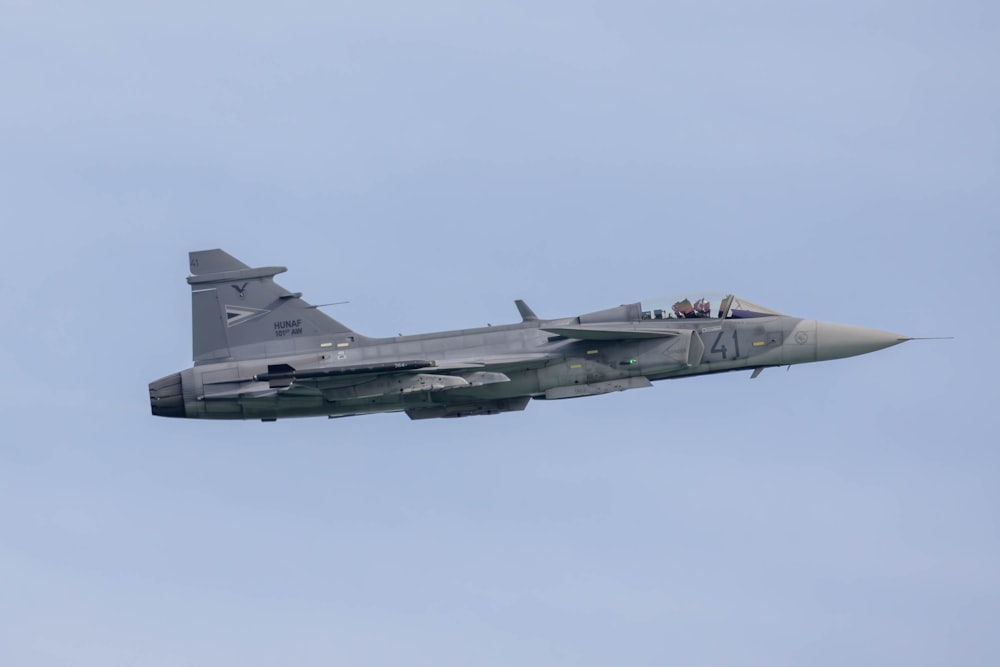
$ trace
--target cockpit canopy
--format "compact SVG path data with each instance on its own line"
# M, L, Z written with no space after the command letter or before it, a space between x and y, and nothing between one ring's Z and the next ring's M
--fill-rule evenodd
M670 297L641 301L640 306L641 320L666 319L691 319L695 318L718 319L741 319L782 315L776 311L766 308L730 294L699 292L677 297Z

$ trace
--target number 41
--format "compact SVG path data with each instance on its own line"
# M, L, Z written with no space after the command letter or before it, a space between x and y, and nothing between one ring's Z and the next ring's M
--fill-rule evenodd
M711 348L711 352L717 354L721 353L723 359L728 359L727 355L728 349L726 345L719 345L726 332L720 331ZM734 359L738 359L740 355L737 331L733 330L732 333L732 340L734 348Z

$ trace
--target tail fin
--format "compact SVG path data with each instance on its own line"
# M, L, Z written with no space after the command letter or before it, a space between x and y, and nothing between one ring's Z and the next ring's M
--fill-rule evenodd
M273 281L274 276L288 270L284 267L252 268L219 249L189 252L191 274L187 279L192 289L193 357L196 363L295 353L298 341L305 337L318 336L343 338L354 333L348 328L301 299L301 293L291 293Z

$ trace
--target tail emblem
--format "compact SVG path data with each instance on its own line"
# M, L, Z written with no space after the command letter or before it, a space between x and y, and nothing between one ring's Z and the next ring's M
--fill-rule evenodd
M232 288L237 291L240 298L245 298L245 291L248 284L246 281L242 286L236 285L231 285Z
M258 317L266 314L271 311L265 310L242 307L238 307L230 305L225 305L226 323L227 327L232 327Z

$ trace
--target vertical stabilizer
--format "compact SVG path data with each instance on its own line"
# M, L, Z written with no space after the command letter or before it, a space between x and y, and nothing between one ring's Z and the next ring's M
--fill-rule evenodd
M197 363L241 359L294 352L298 341L311 336L341 337L354 332L301 299L301 294L291 292L274 282L274 276L288 269L279 266L252 268L220 249L191 252L188 256L191 274L187 279L192 289L193 360Z

